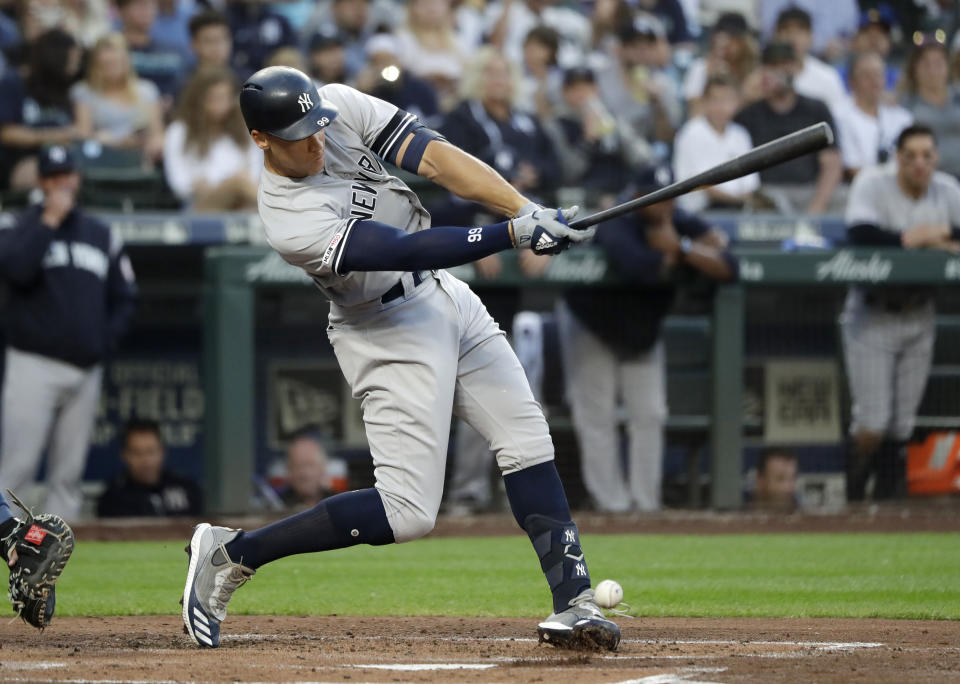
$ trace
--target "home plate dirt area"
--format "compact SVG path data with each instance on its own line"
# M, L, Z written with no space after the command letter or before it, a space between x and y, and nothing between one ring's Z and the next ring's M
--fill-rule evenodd
M536 643L534 619L231 616L225 624L222 646L216 650L198 650L181 631L179 616L56 619L42 635L18 622L0 622L0 681L56 681L81 683L162 682L504 682L665 684L669 682L960 682L960 623L945 621L796 619L721 619L655 618L622 619L624 640L617 653L575 653Z

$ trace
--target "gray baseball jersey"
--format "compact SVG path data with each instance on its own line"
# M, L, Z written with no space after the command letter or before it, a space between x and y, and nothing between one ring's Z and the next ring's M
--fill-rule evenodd
M887 434L896 439L908 439L913 430L916 413L923 395L932 360L935 331L934 311L932 301L896 310L867 306L869 295L884 292L856 287L849 290L842 319L844 348L853 404L851 430ZM858 174L852 186L845 218L848 226L867 223L900 233L923 223L945 223L951 226L960 225L960 181L942 172L934 172L927 195L917 200L906 196L898 185L896 164L865 169Z
M320 96L336 105L340 112L336 120L325 129L324 169L316 175L301 179L291 179L263 170L257 202L269 244L290 263L304 269L313 279L325 296L337 305L348 306L376 300L400 279L400 272L356 272L343 275L339 273L340 260L351 229L358 220L375 220L412 233L430 227L430 217L415 194L401 181L387 172L377 155L385 156L388 149L399 144L415 118L392 105L340 84L329 84L319 89Z
M553 447L542 411L534 399L519 360L479 299L466 285L443 270L427 276L396 272L341 272L342 252L359 220L376 220L412 233L429 228L430 218L411 189L387 172L375 155L388 157L415 119L393 106L342 85L326 85L318 92L338 107L341 114L325 130L325 168L314 176L298 179L281 177L264 170L260 180L259 208L269 243L289 262L305 270L332 303L327 334L354 397L361 399L367 438L375 468L376 485L397 542L418 538L431 530L441 501L451 416L454 412L482 434L495 452L502 472L509 473L553 459ZM401 282L404 296L383 302L380 297Z

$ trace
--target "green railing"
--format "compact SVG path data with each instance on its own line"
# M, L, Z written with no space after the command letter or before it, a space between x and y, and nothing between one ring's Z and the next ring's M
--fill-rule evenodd
M741 260L741 282L715 288L711 330L712 350L711 412L708 431L711 457L711 506L720 510L740 507L743 440L742 410L744 366L745 288L771 286L818 286L856 283L946 285L960 281L960 257L942 252L905 252L897 249L808 251L790 253L768 250L744 249L737 252ZM301 271L286 264L274 253L261 247L214 247L206 251L204 295L204 381L207 400L205 477L209 506L215 513L242 512L247 507L250 479L254 469L255 290L264 287L312 287L312 282ZM518 268L514 254L505 252L503 273L494 281L484 280L484 286L558 288L619 283L619 277L600 251L580 248L555 257L542 278L527 278ZM466 281L474 279L471 266L450 270Z

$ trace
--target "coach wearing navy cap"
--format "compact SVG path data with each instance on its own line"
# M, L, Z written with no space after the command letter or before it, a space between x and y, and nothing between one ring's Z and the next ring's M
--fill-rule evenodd
M0 276L8 283L7 344L2 396L2 448L0 452L0 485L21 492L36 476L44 448L47 452L48 489L45 509L71 520L79 514L82 500L79 488L100 393L103 361L127 329L133 313L135 288L133 271L120 239L103 223L75 206L80 180L73 153L66 146L56 145L42 149L38 164L43 201L20 214L12 228L0 232Z
M568 398L577 435L586 489L599 510L614 512L635 511L650 512L660 509L664 427L667 415L664 347L661 337L661 323L673 304L678 278L700 274L719 281L732 280L738 275L736 261L726 250L726 239L696 216L675 208L673 200L648 207L599 225L594 242L604 250L626 284L607 288L583 288L566 291L557 311ZM634 188L622 201L651 192L671 183L669 167L649 166L640 170L634 180ZM617 397L621 396L627 415L629 440L626 477L622 471L616 415Z

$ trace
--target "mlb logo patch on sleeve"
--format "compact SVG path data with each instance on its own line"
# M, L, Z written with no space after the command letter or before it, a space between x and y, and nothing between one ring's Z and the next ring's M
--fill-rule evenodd
M42 528L34 524L30 528L26 534L24 540L39 546L43 541L48 532Z

